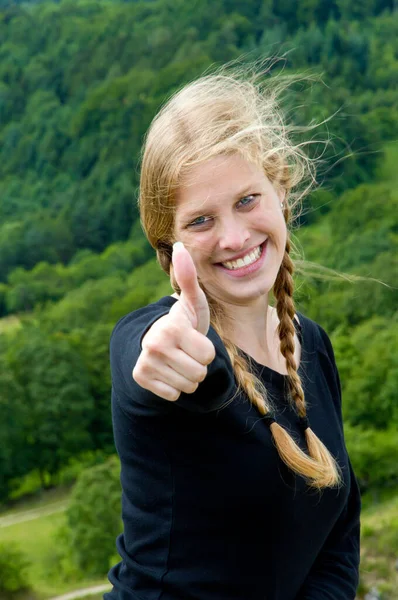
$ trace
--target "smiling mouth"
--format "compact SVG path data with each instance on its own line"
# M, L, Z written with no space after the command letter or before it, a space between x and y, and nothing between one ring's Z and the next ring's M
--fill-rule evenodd
M265 241L263 243L242 257L236 260L232 261L226 261L218 264L229 270L235 270L252 264L256 262L261 256L263 248Z

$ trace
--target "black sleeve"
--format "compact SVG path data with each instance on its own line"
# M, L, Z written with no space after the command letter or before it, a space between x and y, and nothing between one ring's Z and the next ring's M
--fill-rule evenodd
M360 519L361 501L359 488L350 462L350 490L345 507L328 537L303 586L296 600L355 600L359 579L360 547ZM339 410L341 420L341 388L339 376L330 339L321 327L318 327L331 364L334 383L339 391L340 404Z
M216 352L215 358L208 367L208 372L204 381L200 383L196 391L192 394L182 393L179 399L175 402L168 402L137 384L131 375L141 351L141 341L144 335L155 321L169 312L172 305L176 300L170 296L158 302L133 312L120 319L113 330L110 341L110 357L113 392L121 407L128 414L159 414L182 408L187 410L199 412L209 412L219 408L232 397L235 391L235 382L232 368L228 354L222 341L214 329L210 327L207 337L213 342Z

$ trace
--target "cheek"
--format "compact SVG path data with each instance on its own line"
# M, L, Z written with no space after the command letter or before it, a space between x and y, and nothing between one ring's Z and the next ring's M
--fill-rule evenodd
M196 268L198 278L204 283L208 283L214 276L211 257L213 256L212 249L213 251L213 246L210 240L205 236L199 236L193 241L191 239L186 241L185 245L192 258Z
M274 227L278 234L282 237L286 236L286 223L283 215L281 211L276 211L278 212L274 212Z
M285 240L287 232L286 227L286 223L282 213L273 209L272 211L260 212L252 216L252 225L254 230L260 230L266 232L277 241Z
M283 250L285 249L287 238L287 230L285 221L283 218L283 220L280 227L282 243L283 245Z
M190 253L195 262L201 263L199 262L209 261L213 251L214 241L210 234L206 232L201 233L199 232L194 235L189 235L181 236L181 240L184 244L187 249Z

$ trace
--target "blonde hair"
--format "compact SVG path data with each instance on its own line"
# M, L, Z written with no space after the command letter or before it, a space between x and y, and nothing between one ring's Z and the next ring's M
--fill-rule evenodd
M171 258L174 235L175 194L185 173L192 167L218 155L239 154L262 169L275 187L286 191L283 211L288 233L284 256L273 289L279 323L280 350L286 361L291 401L304 426L308 452L304 452L287 431L271 418L270 428L279 456L291 470L305 478L309 486L319 489L340 485L341 477L339 467L330 452L308 425L303 388L294 357L294 325L295 307L293 299L293 264L291 253L290 229L301 200L315 181L314 164L305 153L301 144L293 144L290 138L292 127L285 123L278 105L279 94L289 85L285 78L276 78L276 82L263 76L263 71L223 68L215 73L204 76L186 86L169 99L154 119L147 134L143 150L139 202L142 225L149 241L156 250L159 263L165 272L170 275L173 288L178 292L178 287L173 276ZM209 302L212 325L223 340L231 361L238 387L257 408L261 415L271 417L272 411L265 387L251 369L248 361L229 338L226 330L223 306L204 289Z

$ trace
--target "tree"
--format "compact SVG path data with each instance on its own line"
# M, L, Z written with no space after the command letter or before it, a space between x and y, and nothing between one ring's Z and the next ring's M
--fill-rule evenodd
M382 431L371 428L367 429L360 427L345 426L345 435L347 447L354 470L360 486L363 492L379 490L383 488L393 488L397 486L398 482L398 462L396 459L396 450L398 446L398 432L394 426Z
M19 424L25 443L21 459L27 463L31 469L38 469L44 487L53 484L55 475L68 458L93 447L92 438L89 428L94 405L89 389L88 375L80 357L62 337L46 335L43 330L30 326L18 331L17 335L12 336L10 347L6 355L8 367L14 378L22 396L21 402L25 419ZM8 401L11 406L15 399L9 396Z
M10 483L13 479L26 474L33 468L32 457L26 446L26 435L29 412L26 401L23 388L18 382L8 366L3 351L0 355L0 411L1 415L0 424L0 437L1 441L0 448L0 500L7 498Z
M59 534L68 555L77 568L87 575L98 576L103 576L109 568L110 559L114 555L115 538L121 531L121 490L119 477L120 467L117 457L113 456L105 463L85 470L79 477L74 487L66 514L66 525Z
M8 543L6 544L0 544L0 592L1 596L9 599L20 596L20 592L28 592L30 587L27 572L30 563L15 543Z
M68 335L68 341L76 350L81 357L88 375L89 387L89 393L93 400L93 409L90 413L90 420L88 427L91 434L94 449L100 449L110 452L114 451L114 447L110 408L110 398L111 382L109 362L109 341L114 324L113 323L99 323L86 330L78 330Z
M385 320L379 317L368 320L359 326L350 334L352 346L357 349L361 359L353 367L344 385L345 409L345 416L353 426L359 425L376 429L385 429L392 426L398 427L398 324L396 320Z
M41 320L44 326L49 330L68 332L74 329L81 329L85 330L90 324L94 324L100 321L104 322L108 322L108 315L112 301L125 293L126 289L126 283L120 273L115 272L114 276L104 277L95 281L89 280L79 287L70 291L57 303L50 307L43 313L41 313Z
M6 296L7 294L8 288L5 284L1 283L0 284L0 318L6 315L7 314L6 301Z

